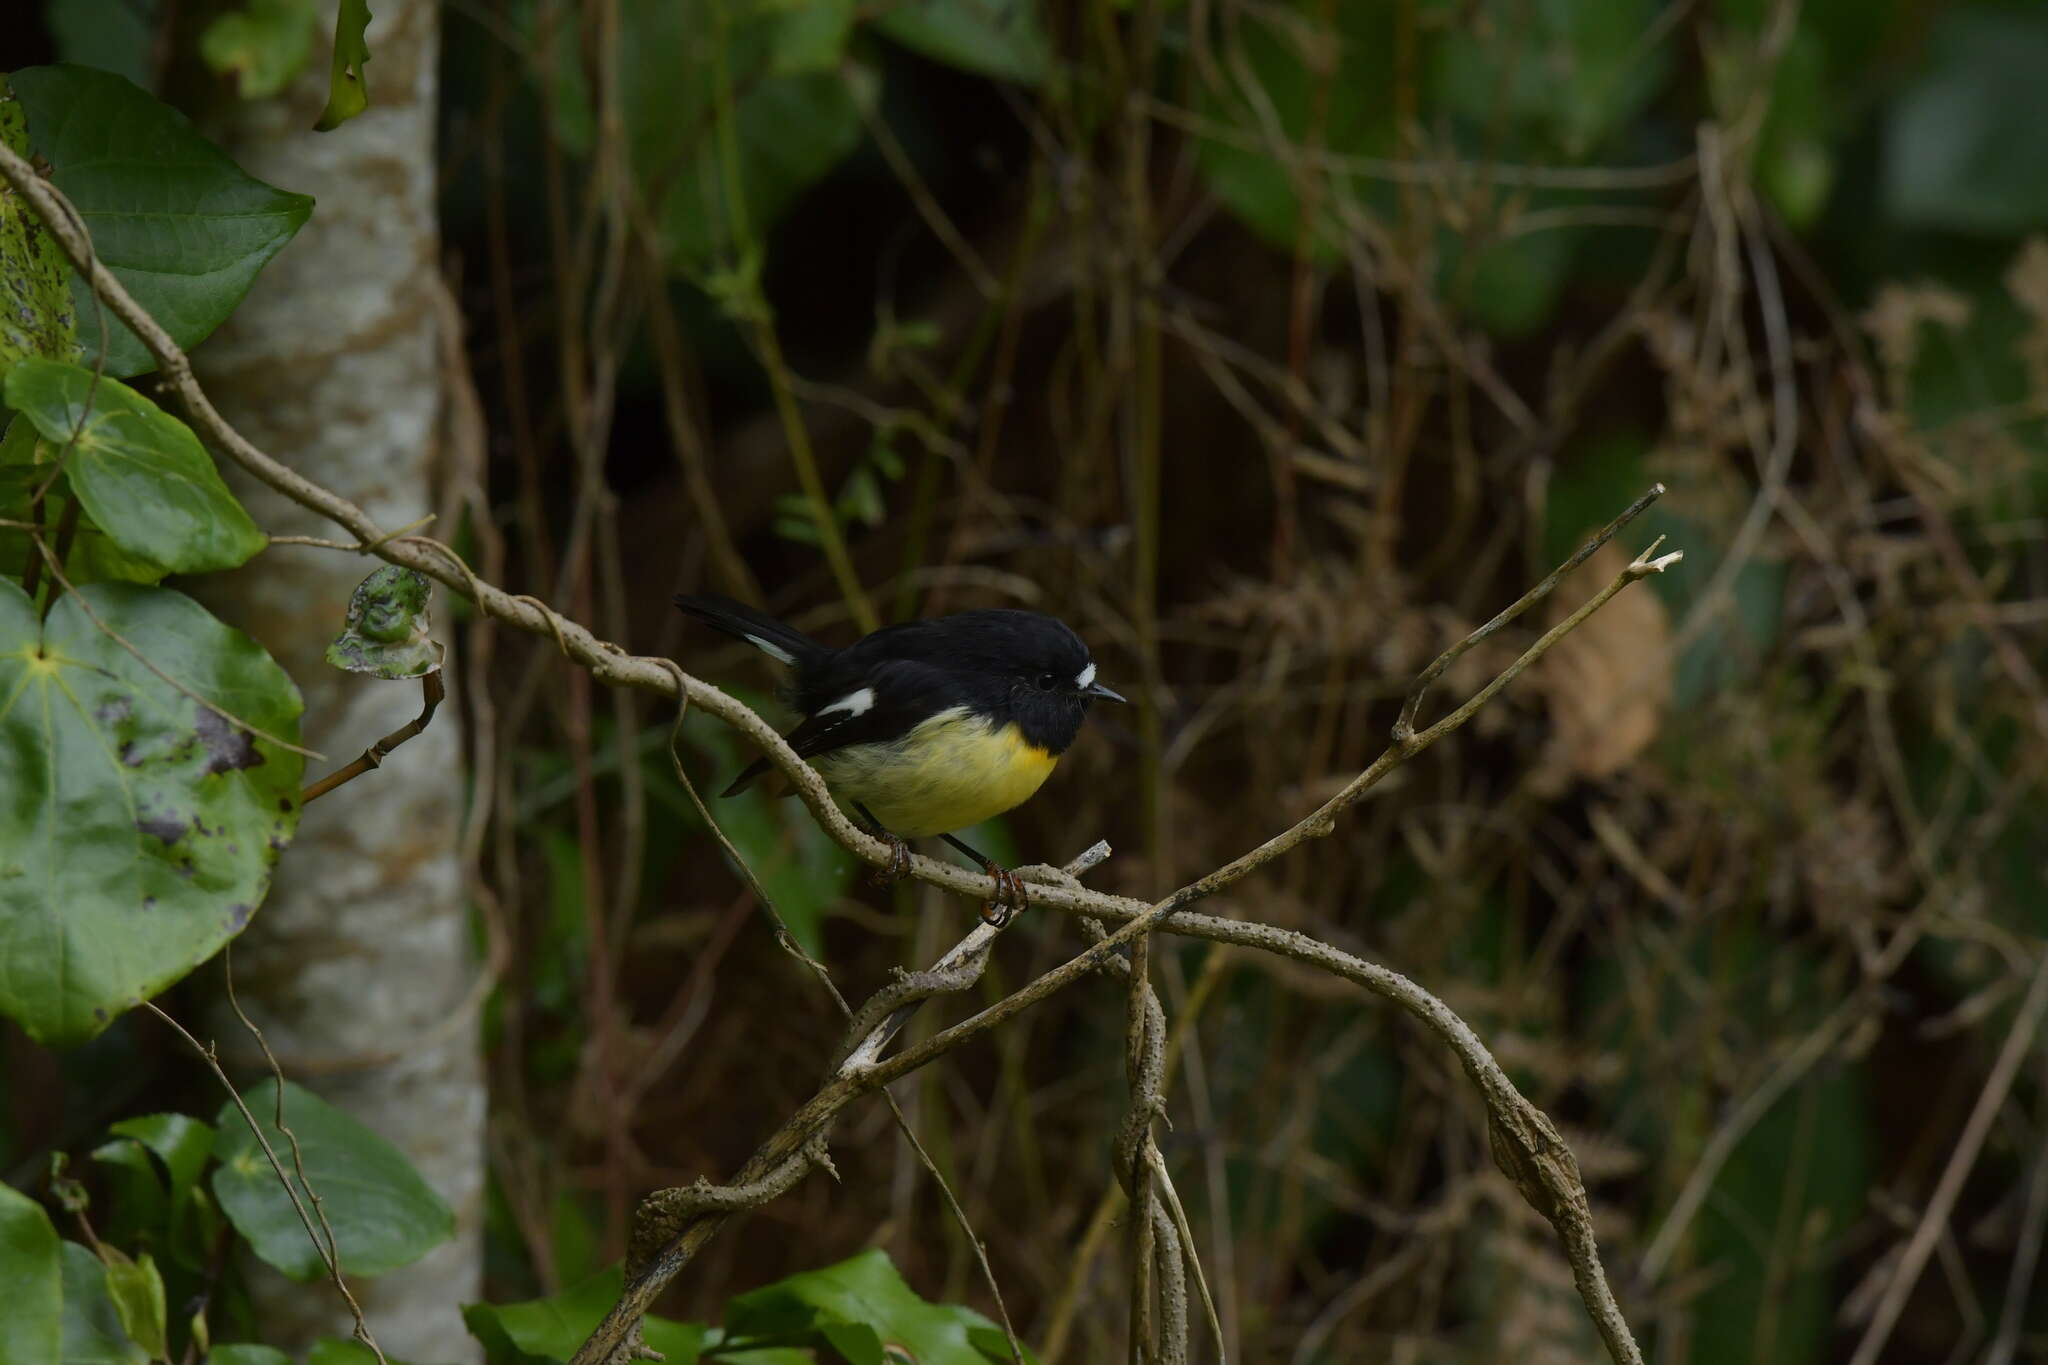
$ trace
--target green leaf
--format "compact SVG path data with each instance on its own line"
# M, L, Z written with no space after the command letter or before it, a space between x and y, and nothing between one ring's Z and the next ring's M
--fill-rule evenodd
M52 164L51 182L69 197L91 233L99 258L181 347L190 348L208 336L241 300L261 267L293 236L312 211L311 197L287 193L248 176L178 113L120 76L77 65L23 68L9 78L28 115L31 149ZM153 369L154 361L126 326L109 316L108 372L120 378ZM71 282L81 334L91 356L98 349L98 305L75 273Z
M65 474L84 509L122 550L182 574L237 567L265 547L267 540L220 477L208 452L185 424L127 386L78 365L32 357L14 365L5 383L6 402L32 421L45 440L62 450L69 443Z
M841 62L854 18L854 0L769 0L763 7L775 23L768 72L777 76L831 70Z
M75 586L106 581L155 584L169 572L160 564L125 552L87 516L80 516L70 552L64 562L65 576ZM47 465L0 469L0 518L24 522L30 519L32 491L48 481L51 466ZM45 495L42 517L46 541L55 550L56 532L73 500L69 479L60 473ZM29 532L0 526L0 564L17 573L33 551ZM17 418L16 427L35 438L35 427L26 418ZM57 447L40 441L41 453L53 460ZM0 466L5 464L4 453L0 453Z
M712 813L806 953L820 952L825 914L848 887L860 864L817 825L797 802L770 797L759 783L734 796L712 804ZM742 751L727 727L691 727L692 746L712 755L717 775L714 788L722 786L743 763ZM665 771L649 775L651 782L665 786L686 804L688 798L675 789L672 768L664 762ZM705 777L692 771L701 791Z
M385 564L362 580L352 594L343 629L326 650L325 660L338 669L389 679L412 678L428 673L440 666L440 647L428 637L430 624L427 607L431 591L430 580L414 569Z
M43 622L17 583L0 582L0 830L0 1008L40 1041L72 1044L95 1035L120 1011L178 979L242 929L267 890L271 866L297 826L302 757L240 727L243 723L295 743L302 703L289 678L257 644L173 590L101 583L62 595Z
M303 68L311 52L319 15L315 0L251 0L246 8L219 15L206 27L199 40L200 56L214 72L236 76L238 93L244 100L265 98L280 93Z
M78 354L75 319L68 283L71 268L54 238L11 186L0 185L0 380L20 357L38 355L70 360ZM0 142L21 156L29 154L26 115L20 102L12 93L4 74L0 74Z
M205 1356L205 1365L292 1365L291 1358L282 1351L267 1345L250 1343L216 1344Z
M884 1365L883 1344L873 1328L864 1323L827 1323L820 1326L819 1333L828 1346L851 1365Z
M884 7L873 27L888 37L934 60L982 75L1034 86L1044 82L1053 67L1053 48L1037 18L1037 6L1029 0L904 0Z
M146 1251L134 1259L110 1244L102 1243L99 1248L105 1269L107 1288L126 1336L142 1348L151 1360L168 1356L166 1295L163 1281L150 1255Z
M114 72L144 87L151 81L152 54L160 8L159 0L44 0L45 23L59 59Z
M1394 109L1394 25L1391 5L1361 2L1337 7L1335 25L1322 23L1320 5L1298 0L1266 11L1243 10L1233 19L1228 40L1240 46L1243 60L1233 62L1220 90L1203 81L1199 104L1203 117L1232 131L1230 135L1195 139L1197 165L1212 190L1257 232L1280 250L1294 251L1299 243L1314 259L1336 260L1349 230L1337 206L1348 201L1363 210L1392 201L1383 185L1327 175L1315 196L1313 222L1303 224L1302 175L1289 166L1281 143L1305 145L1313 129L1328 151L1351 156L1391 157L1399 150Z
M879 86L875 75L865 67L851 66L842 71L763 78L737 95L733 116L742 215L749 239L759 240L799 195L852 151L866 135L862 111L873 106ZM735 238L717 140L707 125L705 138L696 149L696 164L684 167L663 199L659 225L666 253L674 267L687 273L706 270L726 254L748 244Z
M1929 70L1897 101L1886 137L1884 157L1886 195L1891 211L1908 225L1978 233L2020 234L2048 224L2048 175L2044 175L2037 113L2040 74L2048 68L2048 13L2037 6L1960 8L1939 15L1934 22Z
M108 1282L108 1268L85 1246L66 1241L62 1246L62 1337L60 1351L52 1358L60 1365L147 1365L149 1358L145 1350L128 1336Z
M94 1149L90 1156L100 1165L111 1196L112 1216L101 1222L99 1232L115 1244L134 1245L146 1238L160 1238L168 1225L170 1205L163 1181L149 1153L135 1141L117 1138Z
M215 1131L204 1121L181 1114L165 1113L134 1117L111 1124L109 1131L132 1146L138 1143L160 1162L169 1176L167 1214L168 1244L174 1260L197 1269L210 1249L209 1229L218 1226L218 1217L205 1207L206 1197L198 1182L212 1151Z
M969 1334L975 1329L1000 1331L988 1318L964 1306L929 1303L916 1295L903 1280L884 1251L873 1249L830 1267L798 1274L730 1301L724 1326L729 1340L783 1339L793 1332L814 1332L845 1354L845 1346L859 1350L862 1339L851 1333L827 1336L824 1329L836 1325L865 1325L883 1345L900 1348L925 1365L947 1365L952 1362L981 1365L986 1358Z
M63 1296L58 1237L42 1205L8 1185L0 1184L0 1285L5 1285L5 1330L0 1330L0 1365L45 1365L58 1356L62 1329Z
M453 1234L453 1213L396 1148L362 1123L299 1086L286 1082L284 1120L297 1139L306 1179L297 1176L288 1139L273 1124L278 1084L273 1078L249 1090L244 1097L310 1212L312 1205L304 1185L321 1194L344 1271L373 1276L411 1263ZM231 1101L218 1114L213 1189L224 1212L259 1257L295 1279L309 1282L326 1274L324 1263L256 1138Z
M315 129L329 132L368 107L368 98L364 67L370 58L365 35L371 16L366 0L337 0L336 21L328 101Z
M170 1194L174 1211L181 1209L191 1198L215 1140L213 1128L202 1120L177 1113L158 1113L125 1119L110 1125L109 1132L138 1141L163 1162L170 1177Z
M568 1360L617 1301L623 1288L623 1272L615 1265L551 1297L504 1305L481 1303L464 1306L463 1318L471 1333L486 1344L491 1361ZM642 1324L646 1344L663 1353L670 1365L696 1365L707 1334L702 1326L649 1317Z
M968 1330L968 1338L975 1348L991 1361L1001 1362L1001 1365L1013 1365L1018 1356L1012 1352L1009 1338L999 1326L972 1326ZM1018 1347L1024 1361L1029 1365L1036 1365L1038 1359L1032 1351L1020 1341Z

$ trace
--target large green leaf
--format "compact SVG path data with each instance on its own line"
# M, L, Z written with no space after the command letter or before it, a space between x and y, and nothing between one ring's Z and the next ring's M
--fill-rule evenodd
M59 1365L148 1365L149 1353L128 1336L108 1282L107 1268L87 1247L66 1241L61 1248L62 1289L63 1293L61 1349L56 1356L43 1358Z
M68 286L69 264L43 224L10 186L0 185L0 380L16 360L31 354L71 359L76 353L75 317ZM21 156L29 152L26 117L4 74L0 74L0 142Z
M1006 1342L994 1322L964 1306L928 1303L910 1289L884 1251L872 1249L832 1266L801 1273L731 1300L725 1318L725 1340L736 1344L758 1340L787 1343L792 1337L815 1336L851 1360L865 1351L866 1338L857 1333L827 1330L855 1326L868 1328L880 1343L901 1348L922 1365L986 1365L991 1359L1010 1360Z
M32 357L16 364L6 377L6 402L32 421L47 443L70 450L65 458L66 477L86 512L120 549L179 573L235 568L261 550L268 541L220 477L209 454L185 424L125 385L74 364Z
M275 1125L278 1082L269 1079L244 1096L309 1211L312 1206L305 1185L321 1195L343 1269L352 1274L376 1275L411 1263L453 1234L453 1214L396 1148L365 1125L306 1090L287 1082L284 1089L284 1123L295 1134L306 1177L296 1175L289 1141ZM211 1184L224 1212L261 1258L294 1278L308 1282L326 1274L324 1264L264 1152L233 1102L220 1110L214 1154L220 1163Z
M28 115L31 148L53 166L51 180L75 205L92 235L98 257L178 343L187 349L207 337L238 303L263 265L293 236L312 211L311 197L285 192L248 176L179 113L120 76L82 66L62 65L20 69L9 78ZM116 377L142 373L155 365L137 338L114 318L106 319L112 337L106 365ZM96 304L74 275L81 335L91 355L97 348Z
M2048 10L2037 6L1973 7L1942 14L1934 25L1930 70L1897 102L1885 145L1885 184L1891 210L1907 224L1963 231L2019 234L2048 224L2048 175L2044 175L2039 110L2041 73L2048 68Z
M485 1347L487 1356L494 1364L568 1360L618 1300L624 1283L620 1268L615 1265L551 1297L504 1305L481 1303L464 1306L464 1323ZM704 1327L649 1316L642 1324L646 1344L663 1353L670 1365L695 1365L707 1336Z
M117 1013L178 979L242 929L267 890L271 866L295 829L302 758L241 726L295 742L302 703L290 680L259 646L174 590L109 583L63 595L42 622L18 584L0 578L0 999L0 1009L42 1042L70 1043L92 1037Z
M59 1354L63 1300L58 1237L42 1205L0 1182L0 1284L5 1286L5 1306L0 1308L0 1365L45 1365Z

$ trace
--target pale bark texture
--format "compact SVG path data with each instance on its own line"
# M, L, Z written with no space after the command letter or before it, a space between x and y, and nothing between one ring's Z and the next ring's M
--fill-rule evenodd
M415 1266L355 1286L375 1335L391 1356L426 1362L473 1362L480 1354L463 1329L459 1307L480 1297L485 1095L475 1018L463 1006L478 967L470 948L458 840L464 792L454 701L430 727L374 770L309 807L269 898L233 951L234 984L291 1078L322 1092L402 1148L457 1212L457 1237ZM438 21L434 0L380 0L370 32L369 110L332 133L312 132L327 87L325 48L284 98L240 105L209 129L253 175L318 199L312 220L264 272L232 321L195 356L204 382L227 417L264 448L362 506L387 529L412 523L430 511L441 393L434 167ZM328 757L308 766L308 779L347 761L419 711L419 686L341 673L322 661L354 586L377 561L315 548L275 547L207 593L216 606L269 647L306 694L306 741ZM348 1326L334 1290L271 1280L260 1306L267 1339L286 1347ZM342 534L283 499L244 480L238 490L272 534ZM223 1007L211 1022L246 1079L253 1041Z

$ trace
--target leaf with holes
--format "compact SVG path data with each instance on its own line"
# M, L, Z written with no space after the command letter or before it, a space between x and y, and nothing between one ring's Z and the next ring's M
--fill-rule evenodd
M287 243L312 212L312 198L283 191L249 176L180 114L121 76L83 66L61 65L19 69L8 78L28 117L30 149L52 165L51 182L70 199L90 232L99 258L181 347L191 348L211 333L237 305L262 267ZM109 316L108 374L127 376L153 369L154 360L126 325ZM83 281L73 274L71 284L80 334L89 355L97 354L99 308Z
M328 102L315 128L329 132L368 107L368 96L364 68L370 57L366 40L366 30L371 18L366 0L338 0Z
M427 607L431 590L430 580L416 570L387 564L369 574L354 590L342 631L328 647L324 657L333 667L386 679L401 679L422 676L440 666L440 647L428 637L430 625Z
M6 402L29 419L49 446L70 451L65 458L66 477L87 515L121 550L174 572L189 573L235 568L264 548L268 541L220 477L212 459L190 428L126 385L66 362L31 357L16 364L5 379Z
M44 1043L74 1043L94 1036L118 1013L180 978L242 929L268 889L271 867L296 827L303 758L264 735L296 743L302 701L290 680L259 646L172 589L107 583L63 594L43 622L18 584L0 579L0 1009Z
M373 1276L411 1263L453 1235L453 1214L395 1147L368 1127L301 1087L285 1082L283 1119L296 1141L305 1176L297 1176L291 1142L276 1125L278 1082L273 1079L251 1089L244 1097L309 1212L312 1206L307 1187L320 1195L344 1271ZM325 1265L258 1141L231 1100L218 1113L213 1189L225 1214L261 1258L295 1279L309 1282L326 1274Z

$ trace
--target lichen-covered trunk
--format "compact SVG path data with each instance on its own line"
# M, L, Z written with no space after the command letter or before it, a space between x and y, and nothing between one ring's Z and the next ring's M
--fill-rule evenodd
M402 1148L457 1212L457 1237L416 1266L355 1287L381 1346L394 1357L445 1363L478 1359L459 1307L480 1297L485 1096L475 1017L464 1006L477 966L469 947L458 845L464 790L453 706L384 764L310 806L265 905L233 950L234 985L290 1075L345 1107ZM438 24L435 0L381 0L370 29L369 110L332 133L311 131L326 96L324 50L285 97L238 106L210 129L255 176L317 196L314 218L265 272L234 317L195 357L203 381L229 419L289 465L362 505L387 529L413 522L429 511L441 400L434 157ZM419 686L342 673L322 662L323 648L342 622L352 589L376 561L325 549L276 546L208 592L217 607L267 645L305 692L307 741L328 756L308 777L346 762L419 711ZM267 1340L289 1346L348 1323L332 1289L274 1281L259 1304ZM245 483L240 490L267 531L334 537L338 531L278 496ZM247 1061L254 1042L223 1008L213 1025L226 1054Z

